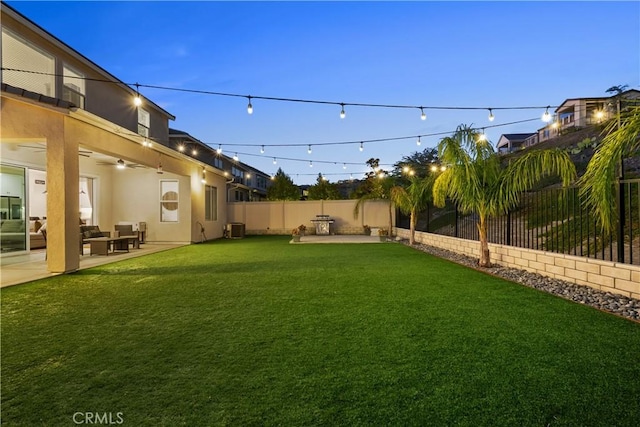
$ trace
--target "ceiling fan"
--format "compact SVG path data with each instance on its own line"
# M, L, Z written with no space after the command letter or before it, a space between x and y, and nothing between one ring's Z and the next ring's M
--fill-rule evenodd
M114 166L120 169L129 168L135 169L136 168L146 168L146 166L134 163L127 163L121 159L116 160L118 161L99 161L98 160L97 165L104 166Z

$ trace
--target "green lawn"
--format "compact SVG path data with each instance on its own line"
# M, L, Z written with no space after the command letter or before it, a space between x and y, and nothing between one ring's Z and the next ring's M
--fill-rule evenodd
M284 425L553 426L637 426L640 415L640 324L441 260L399 244L290 245L286 236L220 241L186 247L2 290L1 313L2 424L7 426L72 425L74 412L108 414L130 426Z

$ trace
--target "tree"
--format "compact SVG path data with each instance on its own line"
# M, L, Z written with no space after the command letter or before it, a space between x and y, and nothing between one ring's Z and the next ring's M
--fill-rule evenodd
M429 175L424 178L413 176L409 177L409 185L405 187L399 186L392 187L390 193L391 199L402 213L410 215L410 245L413 245L415 240L415 227L417 220L417 214L426 208L427 204L432 200L432 191L434 180L434 175Z
M426 148L421 152L415 152L408 156L404 156L400 161L395 163L393 167L394 167L392 174L395 176L402 176L405 168L409 168L415 172L415 176L421 177L425 177L429 174L429 170L431 165L438 162L437 152L437 148Z
M336 200L341 199L341 195L337 188L336 184L330 183L319 173L316 184L308 188L308 200Z
M480 267L490 267L490 255L488 245L488 219L505 214L511 209L517 207L521 193L530 189L545 176L559 175L564 186L568 185L576 176L575 168L567 152L558 150L535 150L527 153L513 161L505 167L489 141L479 139L480 134L467 125L460 125L452 136L443 138L438 146L438 156L447 168L436 178L433 188L433 195L435 206L443 207L448 196L462 213L476 212L479 219L477 224L481 248L479 263Z
M355 195L358 199L354 209L354 218L358 217L361 206L368 200L387 200L389 208L389 236L392 236L393 222L393 218L392 203L390 199L390 190L394 183L393 179L389 176L388 172L379 167L379 159L375 158L370 158L366 163L372 170L367 172L365 180L355 193Z
M616 212L616 201L614 185L617 179L622 177L621 164L624 158L640 154L640 107L632 107L624 111L606 126L604 132L605 136L597 148L587 167L585 174L580 179L581 188L580 193L586 197L586 204L596 217L599 223L607 233L611 233L615 228L616 221L614 213Z
M280 167L272 180L272 185L267 190L267 200L300 200L300 191L289 176L285 174Z

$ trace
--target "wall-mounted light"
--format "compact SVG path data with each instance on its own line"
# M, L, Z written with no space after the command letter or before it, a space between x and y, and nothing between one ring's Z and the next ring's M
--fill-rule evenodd
M202 176L201 181L203 184L206 183L206 171L204 168L202 171Z
M183 144L179 144L178 147L177 146L179 152L184 152L185 150L185 145Z
M137 106L137 107L142 105L142 100L139 93L139 84L137 83L135 84L136 88L136 94L134 98L134 105Z
M125 163L122 159L118 159L116 163L116 167L119 169L125 169Z
M161 162L159 162L157 168L157 174L163 174L163 168Z
M191 154L193 155L191 156L195 156L199 153L198 152L196 148L193 148Z

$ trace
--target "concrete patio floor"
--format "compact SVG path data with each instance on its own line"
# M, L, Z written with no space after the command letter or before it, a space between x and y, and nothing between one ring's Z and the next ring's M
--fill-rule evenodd
M62 273L48 273L45 258L45 250L35 250L28 254L12 256L6 256L0 259L0 288L24 283L61 274ZM85 247L85 255L80 256L80 263L79 270L146 255L179 247L185 245L181 244L151 244L147 243L140 246L140 249L132 249L128 252L119 252L111 254L107 256L89 255L89 246Z

